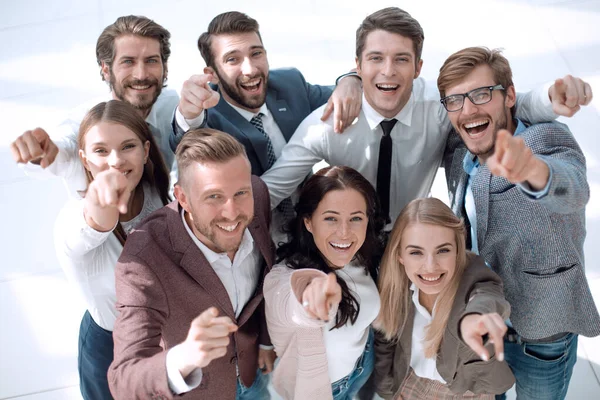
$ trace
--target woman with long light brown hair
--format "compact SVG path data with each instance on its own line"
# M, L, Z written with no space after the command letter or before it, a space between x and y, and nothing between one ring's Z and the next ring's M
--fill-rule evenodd
M127 235L148 215L168 202L169 176L165 164L148 125L132 106L122 101L113 100L97 104L89 111L81 123L78 137L79 155L86 171L88 187L84 198L70 200L62 209L55 223L55 245L59 262L70 282L74 285L86 304L87 309L80 324L78 366L81 393L84 399L111 399L107 378L108 368L113 359L113 346L112 331L117 315L114 269Z
M501 280L484 262L482 258L465 250L465 229L463 224L444 203L435 198L416 199L405 207L396 221L381 263L378 284L381 302L380 313L373 326L377 329L375 344L376 353L375 380L377 391L383 398L438 399L455 398L493 399L495 393L503 393L514 384L514 378L508 366L503 361L503 336L507 329L504 321L509 315L510 307L504 298Z

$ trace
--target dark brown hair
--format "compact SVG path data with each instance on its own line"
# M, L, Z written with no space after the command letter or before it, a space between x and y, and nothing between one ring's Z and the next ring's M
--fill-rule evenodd
M384 223L377 194L371 183L358 172L350 167L333 166L322 169L309 178L301 190L298 202L295 207L296 217L288 223L287 230L290 239L288 243L282 244L277 251L278 262L285 261L288 266L293 269L314 268L326 273L335 272L329 266L316 246L313 236L306 228L304 219L311 217L327 193L334 190L354 189L364 197L367 207L368 224L364 243L355 255L355 260L365 268L365 273L370 273L375 280L378 261L383 248L382 231ZM345 281L336 274L337 280L342 289L342 297L336 317L336 324L332 329L341 327L349 321L353 324L357 318L361 305L349 289Z
M207 31L201 34L198 40L198 48L207 66L216 69L214 61L214 55L211 48L212 37L221 34L227 34L246 33L253 32L257 34L262 44L262 39L259 30L259 26L258 22L242 12L232 11L217 15L209 24Z
M167 65L168 59L171 53L170 46L170 32L152 20L142 16L129 15L120 17L112 24L105 28L97 40L96 51L97 63L101 68L103 63L107 65L112 71L112 65L116 54L115 41L118 37L125 35L134 35L143 37L156 39L160 45L160 51L165 77L166 78ZM104 81L105 79L101 69L100 73Z
M356 35L356 56L360 62L365 45L367 37L370 33L376 30L382 30L400 35L408 38L412 40L415 57L415 64L419 61L421 57L424 38L423 30L418 21L405 11L396 7L389 7L380 10L366 17L357 30Z

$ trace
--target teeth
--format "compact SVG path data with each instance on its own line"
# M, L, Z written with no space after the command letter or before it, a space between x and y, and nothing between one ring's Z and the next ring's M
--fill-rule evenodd
M351 245L351 243L345 244L340 243L336 243L330 242L330 244L334 247L341 248L346 249L344 248L349 248Z
M384 84L378 84L376 85L378 88L385 89L395 89L400 85Z
M483 121L478 121L472 122L468 124L464 124L465 128L469 129L486 124L487 122L488 124L488 120L481 120Z
M225 225L217 224L218 227L226 231L231 232L236 229L237 225L238 227L239 222L233 225Z
M420 277L424 280L432 282L432 281L436 281L440 279L441 275L441 274L436 277L426 277L421 275Z
M144 90L149 88L151 86L149 85L143 86L135 85L130 86L134 89L139 90Z
M250 87L257 86L260 82L260 78L243 83L241 83L241 86L246 87Z

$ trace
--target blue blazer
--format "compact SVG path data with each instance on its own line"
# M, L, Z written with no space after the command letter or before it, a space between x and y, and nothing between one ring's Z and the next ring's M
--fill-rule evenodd
M296 68L270 70L267 87L266 103L287 143L303 119L316 109L326 103L332 92L332 87L313 85L306 82L302 74ZM260 176L268 169L267 148L267 141L264 135L260 132L224 100L222 95L219 102L215 107L207 110L206 126L225 132L233 136L244 145L252 168L252 174ZM183 130L173 121L174 134L171 141L171 145L174 150L184 134Z

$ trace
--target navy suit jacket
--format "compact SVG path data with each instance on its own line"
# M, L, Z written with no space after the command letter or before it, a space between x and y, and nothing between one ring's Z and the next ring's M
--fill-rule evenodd
M302 74L295 68L270 70L267 87L266 103L287 143L303 119L316 109L326 103L332 92L332 87L313 85L306 82ZM260 176L268 169L267 146L267 141L264 135L260 132L225 101L222 94L219 103L213 108L206 110L205 126L225 132L233 136L244 145L251 164L252 174ZM174 133L171 139L171 145L174 151L185 132L173 121Z

